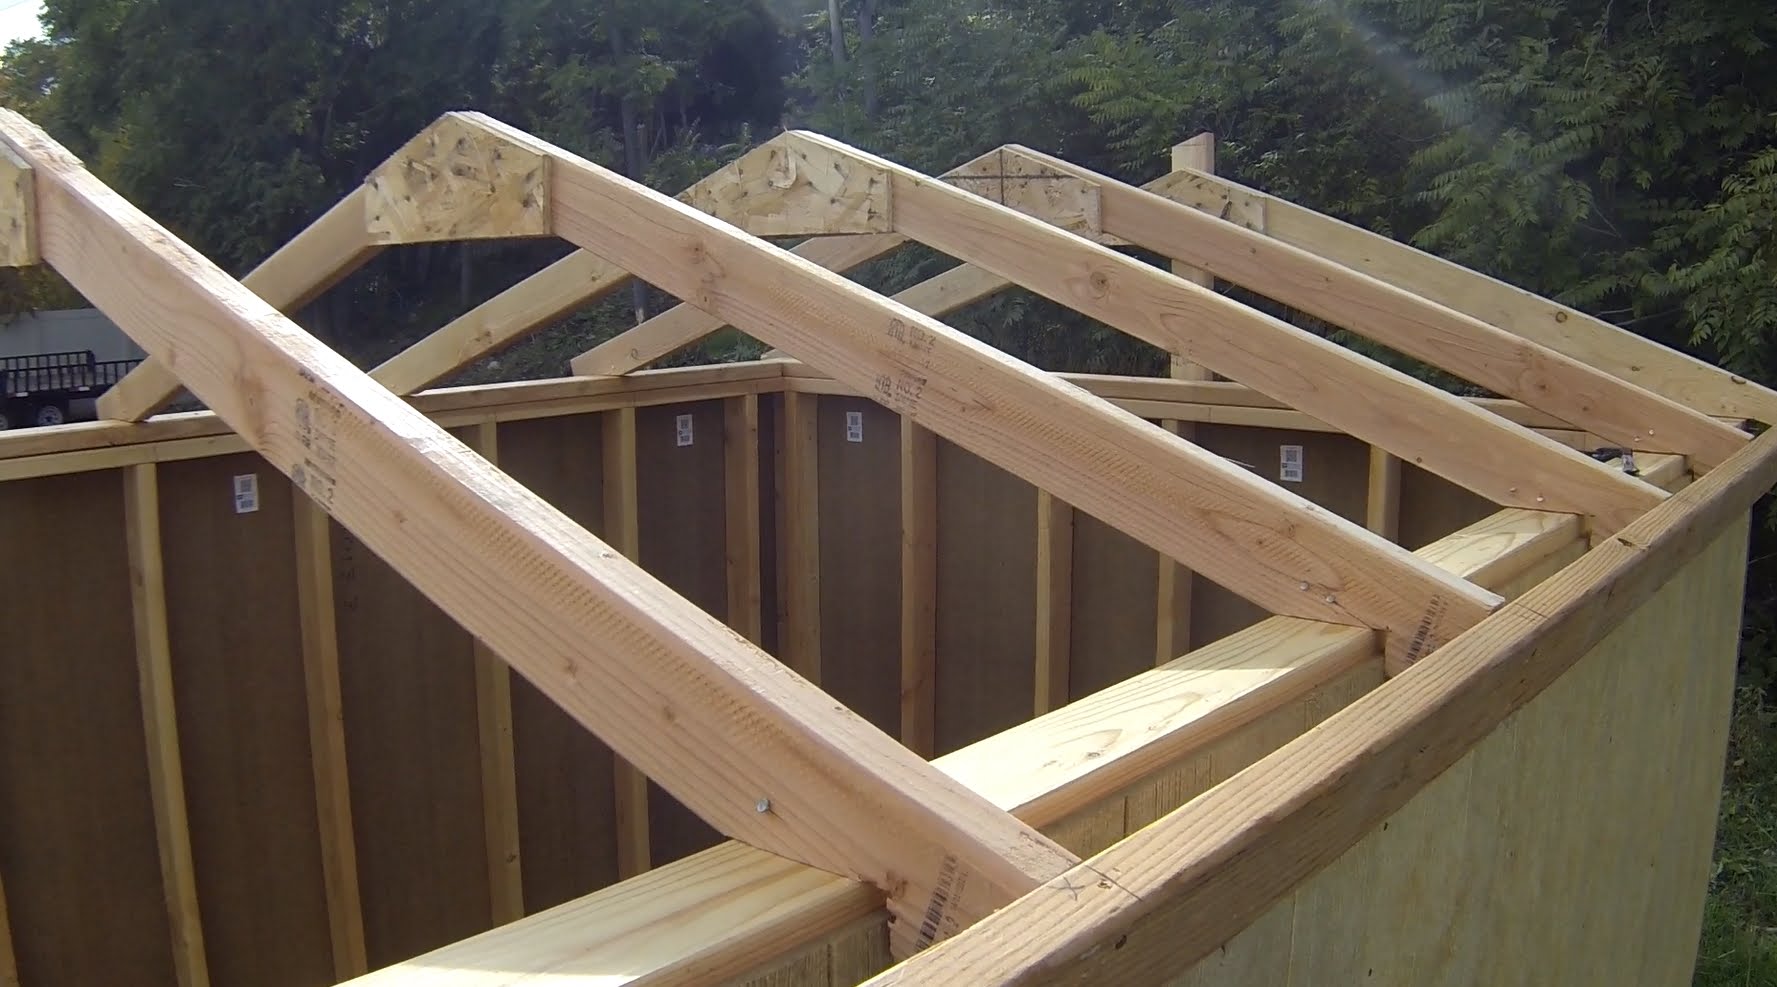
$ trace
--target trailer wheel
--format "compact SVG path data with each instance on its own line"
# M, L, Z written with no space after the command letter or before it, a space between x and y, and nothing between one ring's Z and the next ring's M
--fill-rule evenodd
M38 426L51 426L63 424L66 420L66 415L60 404L47 404L38 408L34 417L34 424Z

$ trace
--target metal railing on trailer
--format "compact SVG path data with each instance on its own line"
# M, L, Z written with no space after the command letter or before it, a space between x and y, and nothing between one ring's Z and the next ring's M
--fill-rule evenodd
M98 360L91 350L0 357L0 430L28 426L57 425L68 420L71 403L93 399L113 385L142 361L138 359Z

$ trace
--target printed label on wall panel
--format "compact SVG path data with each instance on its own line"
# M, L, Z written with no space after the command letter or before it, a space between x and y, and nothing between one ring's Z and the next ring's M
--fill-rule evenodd
M848 442L859 443L863 442L863 413L859 411L847 411L846 416L846 434Z
M1281 452L1281 460L1280 479L1285 482L1303 483L1304 475L1304 452L1302 446L1294 445L1280 446Z
M259 494L256 474L236 475L233 480L234 509L237 514L256 512L259 508Z
M689 414L677 415L677 446L682 447L693 445L693 415Z

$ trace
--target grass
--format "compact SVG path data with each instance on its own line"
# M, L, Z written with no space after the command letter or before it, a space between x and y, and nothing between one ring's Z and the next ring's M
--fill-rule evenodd
M1763 688L1748 686L1738 692L1732 721L1726 775L1719 817L1714 873L1711 880L1694 980L1695 987L1777 987L1777 700Z

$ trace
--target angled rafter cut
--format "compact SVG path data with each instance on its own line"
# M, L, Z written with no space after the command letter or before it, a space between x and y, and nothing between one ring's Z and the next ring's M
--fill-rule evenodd
M491 984L533 972L635 983L748 983L806 959L833 982L1057 982L1099 970L1130 984L1176 974L1238 936L1433 785L1476 777L1465 758L1651 598L1701 586L1691 566L1777 474L1777 446L1716 419L1727 410L1777 410L1763 389L1724 383L1598 322L1563 336L1499 290L1392 242L1352 241L1290 205L1186 169L1139 188L1011 144L933 178L804 131L781 134L673 197L476 112L446 113L246 279L234 280L109 189L29 120L0 110L0 264L50 264L152 355L103 401L111 416L135 422L185 386L215 411L145 423L108 422L53 454L28 437L0 451L0 481L125 463L132 591L142 666L157 837L181 980L202 981L212 940L194 900L205 857L190 850L168 668L175 666L160 570L160 462L253 451L294 485L301 642L334 971L354 977L383 946L360 894L344 739L329 530L335 521L473 638L486 904L497 926L474 941L368 973L365 984ZM940 547L955 529L941 482L955 450L1033 487L1035 720L928 761L948 741L933 697L940 670ZM393 244L544 235L576 251L371 371L361 372L283 315ZM838 635L822 632L824 532L850 517L828 486L848 452L897 471L899 540L899 617L899 741L822 689ZM524 841L510 669L611 749L617 885L529 916L527 875L553 863ZM1093 618L1076 615L1076 587L1096 579L1107 526L1272 614L1195 650L1148 614L1133 679L1081 687ZM645 567L644 403L675 404L719 398L719 620ZM1045 373L943 323L942 315L1016 284L1230 380L1103 378ZM574 361L586 378L419 393L441 378L635 277L685 301ZM1165 426L1207 407L1206 421L1343 433L1369 444L1368 502L1354 520ZM591 410L604 414L596 462L602 538L501 470L524 439L496 440L499 422ZM1461 399L1214 292L1213 277L1280 299L1515 399ZM1411 552L1396 542L1404 461L1507 508ZM622 376L725 325L751 334L794 360ZM962 264L888 299L842 273L914 242ZM671 840L649 842L652 784L733 842L658 868ZM882 955L842 967L823 943L883 930ZM1595 437L1643 453L1640 476L1586 454ZM843 444L831 446L821 394L851 401ZM776 658L768 651L767 563L778 576ZM15 966L0 900L0 981ZM1125 245L1171 257L1170 270L1117 252ZM866 453L852 428L888 438ZM791 251L767 238L808 237Z

